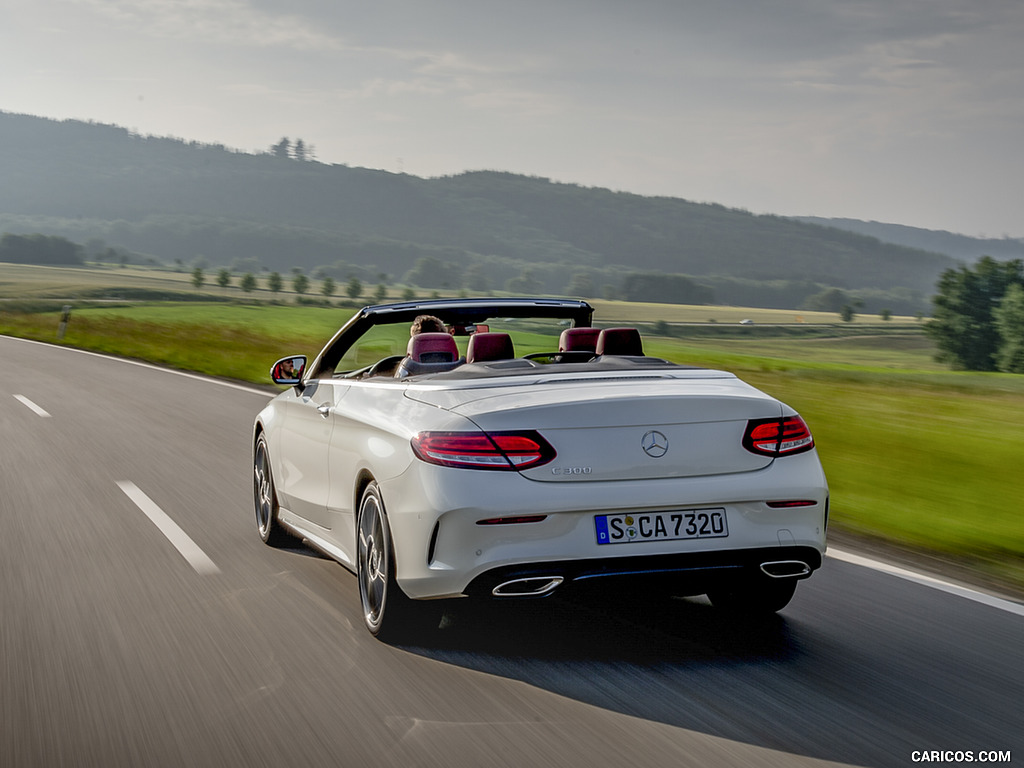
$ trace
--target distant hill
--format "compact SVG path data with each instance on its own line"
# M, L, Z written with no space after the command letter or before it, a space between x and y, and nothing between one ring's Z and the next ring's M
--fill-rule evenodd
M498 172L475 172L435 179L237 151L173 138L140 136L120 127L75 121L59 121L0 112L0 233L58 235L86 245L86 259L116 249L133 261L230 266L244 271L305 269L344 278L410 280L423 287L510 288L549 293L619 291L628 285L658 286L649 279L626 281L629 275L658 273L687 276L707 288L718 302L795 308L832 287L873 305L884 304L899 312L924 307L940 273L956 263L950 256L837 228L664 197L648 197Z
M972 262L985 255L1001 260L1024 259L1024 238L979 238L943 231L930 230L897 224L842 218L793 217L796 221L837 228L875 238L885 242L947 255L966 262Z

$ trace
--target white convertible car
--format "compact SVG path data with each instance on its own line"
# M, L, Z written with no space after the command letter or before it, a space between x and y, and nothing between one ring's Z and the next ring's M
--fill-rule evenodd
M256 416L253 440L255 514L260 536L269 544L294 534L356 572L366 627L382 639L406 637L445 598L523 599L583 589L631 589L675 595L707 595L716 607L753 613L778 611L790 601L797 583L821 566L828 519L828 489L809 428L793 409L725 372L681 365L646 355L636 328L592 328L593 309L584 301L529 299L455 299L370 306L354 314L312 362L297 354L278 361L270 373L276 383L289 386ZM443 329L409 336L412 322L423 314L441 319Z

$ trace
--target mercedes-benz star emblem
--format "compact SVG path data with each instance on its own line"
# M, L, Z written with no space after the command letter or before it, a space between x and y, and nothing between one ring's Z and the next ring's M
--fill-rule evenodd
M647 455L653 458L661 458L668 452L668 442L666 436L662 433L655 430L646 432L641 441L641 447Z

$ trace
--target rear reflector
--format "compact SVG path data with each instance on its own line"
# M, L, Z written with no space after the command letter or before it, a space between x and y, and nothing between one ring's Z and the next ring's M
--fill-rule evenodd
M800 453L812 449L814 445L813 438L805 422L799 415L779 418L752 420L748 422L742 445L748 450L756 454L775 457Z
M787 500L783 501L767 501L766 505L771 508L779 509L784 508L792 508L816 506L817 502L814 500Z
M515 471L540 466L552 460L556 454L548 442L535 431L515 432L422 432L412 438L411 445L416 456L426 462L443 466L472 469L511 470Z
M547 515L531 515L529 516L501 517L478 520L476 525L498 525L521 524L541 522L546 519Z

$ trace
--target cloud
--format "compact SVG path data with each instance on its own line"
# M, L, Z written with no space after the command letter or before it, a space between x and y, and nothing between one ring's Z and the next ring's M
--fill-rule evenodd
M312 50L341 50L344 46L341 40L324 32L313 23L295 15L264 12L241 0L72 0L77 4L118 25L144 35L223 45Z

